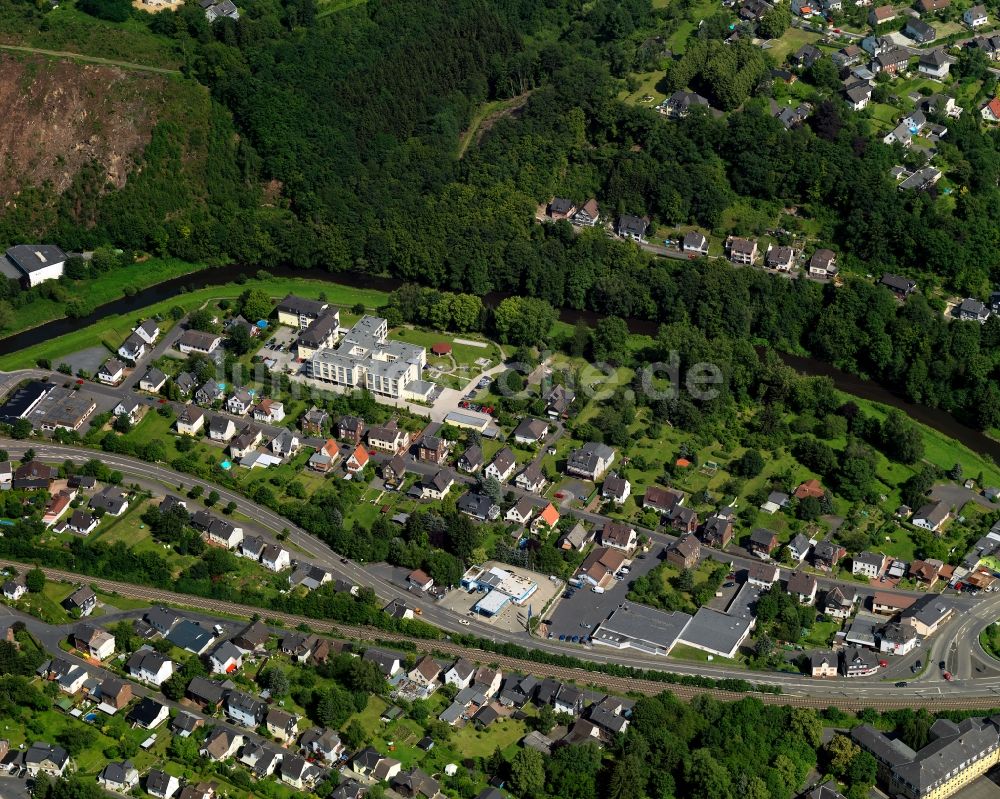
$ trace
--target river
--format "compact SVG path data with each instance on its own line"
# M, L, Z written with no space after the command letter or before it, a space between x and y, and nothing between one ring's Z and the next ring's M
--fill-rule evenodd
M232 265L207 269L171 279L102 305L86 317L56 319L25 331L0 339L0 355L12 353L97 322L106 316L138 311L148 306L180 295L185 291L229 283L244 275L251 276L255 272L240 265ZM784 362L802 374L829 377L838 389L849 394L897 408L912 418L962 443L972 450L1000 463L1000 442L964 424L946 411L910 403L884 386L842 371L825 362L813 358L777 352ZM354 273L346 274L278 267L266 271L277 277L311 278L356 288L374 289L389 292L401 285L401 281L390 278ZM559 315L561 320L571 325L581 321L592 326L600 317L593 312L562 308ZM634 318L626 320L632 333L655 335L657 322ZM482 298L487 305L495 305L507 295L493 293Z

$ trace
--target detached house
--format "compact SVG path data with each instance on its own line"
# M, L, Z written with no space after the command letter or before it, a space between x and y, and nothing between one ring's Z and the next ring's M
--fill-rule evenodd
M118 354L123 360L134 363L146 355L147 348L147 344L142 338L135 334L132 334L121 344L117 351Z
M285 416L283 403L269 398L263 398L253 409L253 418L257 421L269 424L275 424L284 420Z
M697 538L689 534L681 536L676 542L667 548L666 555L667 562L680 569L692 569L699 563L701 551L701 545Z
M312 454L308 462L308 467L314 470L325 473L331 469L340 457L339 447L334 439L328 439L317 451Z
M912 523L916 526L935 532L939 532L945 523L951 516L950 506L942 501L934 501L923 506L912 516Z
M765 528L756 528L751 534L748 546L749 551L758 557L765 558L769 558L771 554L778 546L778 541L776 533Z
M523 525L526 524L533 514L535 507L531 499L527 497L522 497L519 501L506 512L505 519L507 521Z
M436 435L423 435L419 442L417 450L417 456L419 461L434 463L439 465L443 464L448 452L448 446L446 440Z
M553 386L544 398L546 403L546 414L552 419L567 418L569 414L569 410L576 398L575 392L560 383Z
M649 220L645 217L638 217L631 215L622 215L619 219L616 230L620 237L630 239L640 243L645 242L645 236L649 226Z
M449 492L455 481L454 476L449 470L442 469L430 477L425 478L419 485L419 489L421 499L431 499L442 500Z
M457 504L457 508L460 512L480 521L492 521L499 517L500 508L489 495L473 492L469 492L460 497Z
M612 471L607 476L602 486L602 498L620 505L624 503L631 493L631 484L627 479L621 476L616 472Z
M570 453L567 459L566 468L567 474L595 481L599 479L615 460L615 450L602 443L588 442L580 448Z
M230 641L223 641L209 654L208 659L212 672L216 674L230 674L236 672L242 665L243 652Z
M303 432L309 434L318 436L323 434L329 422L329 414L325 411L313 406L304 414L300 421L300 425Z
M918 18L911 17L907 20L903 33L908 37L919 43L926 43L934 40L937 36L936 29L932 26Z
M176 426L177 432L184 435L195 435L203 428L205 419L205 413L198 407L193 405L189 405L184 407L177 419Z
M824 600L824 612L831 617L839 619L846 619L852 614L857 598L857 596L853 589L842 588L838 586L828 591Z
M89 616L97 605L97 597L93 590L88 586L84 586L77 589L73 592L63 601L62 605L69 611L77 611L81 617Z
M922 53L918 61L918 72L923 75L939 80L943 80L949 73L951 64L951 60L945 53L943 49L939 48L928 52Z
M1000 122L1000 98L994 97L982 106L981 111L981 115L984 120L991 123L996 123Z
M885 72L891 75L906 71L909 63L909 55L907 51L900 48L894 48L882 52L876 56L872 63L872 71L876 73Z
M234 757L243 743L243 736L234 730L220 725L212 729L199 751L201 757L217 762L221 762Z
M547 483L539 463L536 462L529 465L519 473L515 479L515 485L523 490L538 494L542 491Z
M122 762L109 762L102 770L97 777L97 781L103 788L121 793L125 793L138 786L139 778L139 772L129 760Z
M462 471L469 473L474 473L481 469L484 462L484 458L482 448L477 443L468 447L465 451L459 458L457 464L457 468Z
M682 505L684 501L684 494L674 489L659 487L661 486L651 485L646 488L643 500L643 506L652 508L664 515L670 515L678 505Z
M226 408L229 413L239 416L245 415L249 410L253 403L253 396L247 389L238 389L226 400Z
M820 569L831 571L846 554L846 550L840 545L828 540L824 540L816 544L813 553L813 561L815 566Z
M895 10L892 6L879 6L870 11L868 17L869 24L876 26L892 20L896 18L897 14Z
M801 571L795 571L790 576L787 583L787 592L797 598L800 604L810 605L815 602L818 585L816 578L812 575Z
M765 255L765 265L769 268L779 271L789 272L794 265L795 259L795 251L790 247L769 245Z
M178 340L176 346L179 352L186 354L195 353L209 355L213 353L221 344L222 339L218 334L194 330L186 330Z
M268 712L265 718L265 725L270 735L284 742L288 742L294 740L297 736L298 717L279 708L272 708Z
M983 5L976 5L966 10L963 15L963 22L969 27L974 29L988 24L988 15Z
M637 535L635 530L626 523L606 521L600 533L600 546L610 547L625 552L630 552L637 545Z
M751 265L757 260L758 254L758 246L756 241L754 240L730 236L726 242L726 247L729 259L732 263L744 265Z
M828 249L818 249L813 254L810 259L808 268L810 276L818 278L830 278L835 276L839 271L836 265L836 257L834 252ZM864 103L861 108L865 107L871 95L871 87L868 86ZM855 101L855 110L861 110L857 106ZM849 99L855 100L849 96Z
M572 224L579 226L585 226L592 227L596 225L600 218L599 207L596 199L591 198L580 207L572 216L570 220Z
M121 381L124 375L124 364L119 360L112 358L104 362L97 372L97 377L100 382L111 385L115 385Z
M551 530L555 528L559 521L560 515L552 503L548 503L539 513L532 523L531 528L533 532L538 533L545 530Z
M868 106L872 98L873 90L871 84L864 82L863 81L846 88L844 92L846 100L853 110L860 111ZM810 275L817 277L829 277L825 270L819 269L814 273L810 262ZM824 250L832 255L832 251Z
M577 210L576 204L572 200L565 198L554 197L548 205L547 210L548 216L554 220L565 220L570 218Z
M407 432L399 428L396 420L392 419L386 425L371 428L368 432L368 442L371 447L388 453L404 453L410 443L410 438Z
M549 433L549 424L539 419L529 418L524 418L513 431L513 437L515 442L520 444L531 445L536 444L543 440Z
M355 449L348 458L346 462L346 469L351 474L357 474L363 471L369 461L369 455L367 450L362 444L358 444Z
M709 244L708 240L704 234L698 231L692 231L685 234L682 240L682 251L691 255L700 256L708 256Z
M869 552L865 551L860 553L852 558L852 574L857 575L863 575L871 579L875 579L880 575L885 563L885 556L880 553Z
M732 516L716 514L707 519L702 527L701 536L703 543L714 548L724 548L732 538L734 531Z
M126 661L126 669L131 677L142 682L149 683L158 687L172 676L174 668L172 661L154 650L145 648L140 648Z
M236 722L248 728L255 728L261 724L267 712L267 705L256 697L244 692L233 690L227 696L225 702L225 713Z
M94 510L102 511L107 515L118 517L128 508L129 504L127 495L119 488L112 486L108 486L100 492L92 497L89 503L88 507Z
M224 390L220 384L213 380L209 380L196 390L194 396L194 401L198 404L204 406L210 406L224 397Z
M490 465L487 465L483 473L486 478L491 478L496 480L500 483L506 482L512 475L516 467L516 462L514 454L509 448L505 447L497 453Z
M98 660L104 660L114 654L116 642L114 635L101 628L86 624L80 624L75 627L71 637L72 645L89 656Z
M472 681L476 670L472 663L463 658L460 658L445 672L444 679L445 684L453 685L460 689L468 688Z
M364 420L356 416L344 416L338 421L337 428L337 437L341 440L353 444L357 444L361 443L365 427Z
M884 273L879 284L887 288L900 299L904 299L914 292L918 285L910 279L889 273Z

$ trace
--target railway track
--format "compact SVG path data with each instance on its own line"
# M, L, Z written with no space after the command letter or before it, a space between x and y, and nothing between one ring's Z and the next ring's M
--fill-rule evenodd
M502 655L478 648L463 646L447 640L427 640L370 627L349 625L274 611L222 600L217 600L99 578L91 578L56 569L41 567L47 578L58 581L91 585L106 593L117 594L127 598L191 608L209 614L213 612L244 619L260 616L292 629L304 624L314 631L358 641L396 643L412 646L420 653L465 658L479 663L496 664L504 670L575 682L613 693L655 695L668 690L686 702L703 694L724 701L735 701L751 695L768 704L820 709L832 707L855 712L870 708L881 710L924 707L930 710L964 709L985 710L1000 707L1000 695L926 696L901 694L877 700L854 697L806 696L792 694L745 693L616 676L586 669L549 664ZM23 569L24 563L0 559L0 565ZM753 673L745 673L743 677L752 681Z

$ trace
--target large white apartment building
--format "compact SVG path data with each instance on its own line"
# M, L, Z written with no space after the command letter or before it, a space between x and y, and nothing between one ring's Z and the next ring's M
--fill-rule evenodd
M363 387L375 394L400 399L425 401L435 386L420 379L422 370L426 363L426 348L402 342L388 339L387 321L383 318L365 315L344 335L337 348L323 348L313 354L310 362L312 378L349 387Z

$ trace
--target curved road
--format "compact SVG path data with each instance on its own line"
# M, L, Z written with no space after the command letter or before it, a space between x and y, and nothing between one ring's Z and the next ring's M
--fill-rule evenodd
M471 633L500 642L507 642L557 654L581 656L590 661L623 665L687 675L701 675L719 679L737 677L764 684L781 686L785 701L791 697L820 697L824 703L853 701L867 705L884 700L887 694L899 695L901 704L939 703L953 697L964 702L978 697L1000 706L1000 673L974 679L967 637L974 637L1000 614L1000 595L974 603L964 597L957 598L959 619L951 621L937 637L930 639L935 669L927 669L905 688L897 688L889 681L866 679L822 681L796 674L758 672L645 656L632 650L623 651L590 647L585 649L544 639L529 638L526 633L509 632L472 619L466 626L464 617L433 603L422 603L422 618L447 632ZM240 494L210 482L162 466L119 455L98 452L81 447L0 439L0 446L15 458L31 447L40 460L81 462L96 458L141 484L155 483L169 490L197 485L206 491L216 490L224 502L235 501L240 512L274 532L288 530L288 539L318 564L351 583L370 586L384 599L407 595L404 589L339 556L323 543L272 510L253 503ZM122 584L114 590L154 601L207 605L214 600L172 594L170 599L156 600L157 589ZM943 651L954 649L956 681L947 684L937 673L936 664ZM263 612L278 615L264 609L240 606L237 615ZM387 637L383 631L377 631L378 637ZM304 619L315 626L316 620Z

